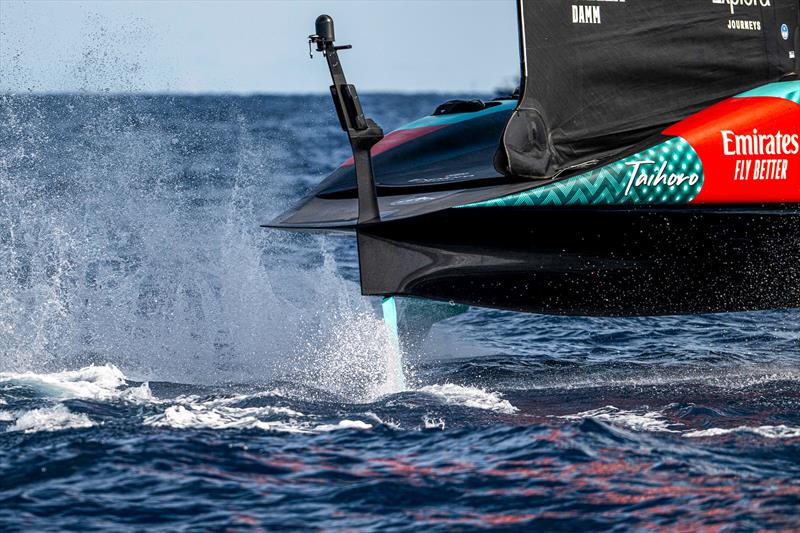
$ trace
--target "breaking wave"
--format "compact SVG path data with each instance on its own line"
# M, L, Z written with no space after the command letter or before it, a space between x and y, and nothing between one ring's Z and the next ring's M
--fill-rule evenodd
M440 385L430 385L420 388L419 391L437 397L446 404L455 405L461 405L469 408L490 410L508 414L513 414L519 410L507 400L503 399L499 393L487 391L479 388L471 387L465 387L448 383Z
M8 432L21 431L27 433L42 431L53 431L69 429L89 428L95 425L86 414L75 414L71 412L63 405L58 405L53 407L36 409L25 411L16 416L12 425L5 430Z

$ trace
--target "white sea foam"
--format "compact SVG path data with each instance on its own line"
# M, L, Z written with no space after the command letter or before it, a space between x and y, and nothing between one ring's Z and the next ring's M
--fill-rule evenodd
M0 422L5 422L14 421L15 417L13 413L6 411L0 411Z
M370 424L362 421L345 419L335 424L322 424L314 427L313 431L325 432L334 431L345 429L354 429L365 430L374 427Z
M279 407L261 407L241 408L219 405L218 401L206 403L192 403L185 405L174 405L167 408L163 413L147 417L144 421L145 425L157 427L169 427L177 429L202 428L209 429L257 429L265 431L285 433L306 433L325 432L348 429L357 429L364 430L373 428L372 424L357 420L344 419L334 424L315 424L312 416L303 418L302 413ZM267 419L277 415L282 415L281 420Z
M704 437L712 437L738 433L751 434L767 438L777 439L788 438L800 438L800 427L791 427L783 425L772 426L772 425L754 427L746 426L741 426L734 428L711 428L703 430L695 430L684 433L685 437L695 438Z
M118 398L133 403L153 403L158 401L153 395L147 382L146 382L136 387L129 387L119 391Z
M686 429L685 427L680 427L657 411L647 411L641 412L623 410L613 406L607 406L601 408L570 415L559 416L558 418L573 420L592 418L637 431L646 432L660 432L677 433L689 438L714 437L738 433L748 434L775 439L800 437L800 428L781 425L767 425L754 427L748 426L741 426L733 428L711 428L699 430Z
M432 417L428 415L424 415L422 422L422 429L437 429L444 430L446 426L445 419L438 417Z
M466 387L448 383L440 385L431 385L420 388L419 392L430 394L438 398L446 404L463 406L478 409L488 410L508 414L513 414L519 410L507 400L503 399L499 393L473 387Z
M195 396L179 397L173 400L176 404L168 407L161 413L145 418L144 425L159 427L170 427L178 429L195 428L220 429L255 429L278 432L299 433L327 432L343 429L372 429L372 424L357 420L342 420L334 424L317 424L315 418L289 408L280 406L240 407L236 404L248 399L272 395L272 391L251 395L238 395L208 400L201 400Z
M86 414L78 414L70 412L66 406L60 404L52 407L43 408L22 412L16 419L15 423L5 431L10 432L21 431L26 433L30 433L42 431L56 431L60 430L91 427L95 425Z
M137 403L148 402L153 400L148 384L145 383L137 387L129 387L122 372L116 367L112 365L106 365L98 366L92 365L79 370L50 373L0 373L0 383L28 387L45 397L64 399L74 398L103 400L120 399Z
M286 432L304 432L308 431L300 423L292 419L276 421L262 420L259 416L268 416L275 413L273 408L248 408L240 409L229 407L211 407L191 404L189 405L174 405L169 407L162 413L145 418L144 424L156 427L169 427L178 429L197 428L220 429L256 429Z
M240 407L236 404L246 401L266 397L275 396L274 390L250 394L241 394L208 399L194 395L180 396L168 401L160 401L160 403L171 403L189 408L198 411L202 411L214 409L222 409L230 411L232 413L241 413L247 415L283 415L291 417L304 417L304 414L286 407L276 406L250 407Z
M367 412L363 415L371 419L379 425L381 425L397 430L401 429L401 426L395 421L391 419L383 419L375 413L371 412Z
M660 412L654 411L637 412L620 409L614 406L606 406L604 407L582 412L576 414L559 416L558 418L570 420L578 420L588 418L599 420L638 431L661 432L679 432L670 421L663 416Z
M286 407L273 406L239 407L240 402L259 396L270 396L273 392L264 392L253 395L238 395L221 398L203 399L196 396L183 396L173 399L163 412L146 417L143 424L156 427L226 429L258 429L266 431L301 433L323 432L347 429L367 430L373 428L375 424L359 420L345 419L335 423L320 422L317 416L304 414ZM448 384L423 387L420 391L434 396L444 403L511 414L518 410L497 393L479 389ZM445 423L442 418L425 415L420 427L444 429ZM365 415L376 423L396 428L400 427L395 421L384 421L374 413L368 411Z

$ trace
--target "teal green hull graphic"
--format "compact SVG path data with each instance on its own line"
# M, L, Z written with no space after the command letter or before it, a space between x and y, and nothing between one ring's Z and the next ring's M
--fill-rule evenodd
M788 82L780 82L768 84L746 92L737 96L738 98L747 97L769 97L782 98L800 104L800 81L790 81Z
M701 161L692 147L679 136L654 147L600 168L526 191L494 199L466 205L460 207L569 206L685 204L692 200L701 190L703 183L703 170Z
M703 172L702 163L693 148L682 138L676 137L652 148L606 166L552 183L542 185L523 192L458 207L566 206L621 205L656 205L689 203L698 194L703 185ZM800 81L774 82L740 94L736 98L759 97L781 98L800 104ZM645 179L640 183L636 184L643 169L648 175L657 172L666 162L663 172L668 176L674 173L695 174L697 178L690 183L684 180L671 184L660 179ZM652 161L653 163L638 167L634 167L635 161ZM631 184L633 170L639 171Z
M510 100L504 101L492 107L487 108L481 111L456 113L447 115L429 116L418 119L399 128L397 131L424 127L437 126L444 126L462 122L483 116L499 112L510 111L517 107L517 100Z

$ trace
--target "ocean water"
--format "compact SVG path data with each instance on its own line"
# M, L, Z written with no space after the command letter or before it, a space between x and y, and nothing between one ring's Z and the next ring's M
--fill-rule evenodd
M702 316L619 319L553 317L474 309L441 322L402 354L379 317L379 302L359 296L354 241L348 237L280 233L259 227L298 199L349 154L327 96L134 96L98 94L47 96L0 95L0 530L97 530L404 530L747 531L800 528L800 312L794 310ZM363 105L388 130L428 113L451 95L366 95Z

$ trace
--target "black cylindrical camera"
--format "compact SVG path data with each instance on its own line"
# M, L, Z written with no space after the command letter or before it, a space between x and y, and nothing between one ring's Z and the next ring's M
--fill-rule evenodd
M334 24L331 16L323 14L316 19L315 26L315 34L319 37L318 46L318 50L322 50L324 47L324 43L329 42L335 42Z

